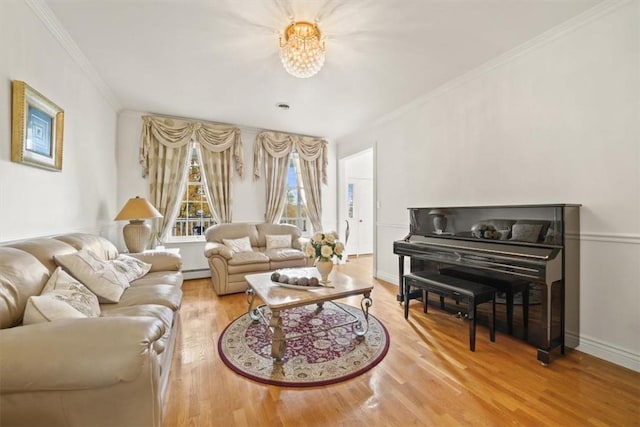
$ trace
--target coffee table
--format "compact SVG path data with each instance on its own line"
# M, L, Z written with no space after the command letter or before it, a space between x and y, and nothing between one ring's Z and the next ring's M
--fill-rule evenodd
M266 334L270 336L272 344L271 354L275 363L282 363L287 340L321 332L321 330L315 330L303 335L286 335L280 311L308 305L317 304L320 311L325 302L333 303L334 300L350 296L362 295L361 305L363 319L346 312L351 320L340 325L333 325L330 329L347 324L352 324L353 330L359 340L368 332L369 322L368 310L372 303L370 295L373 288L372 284L361 282L356 279L336 271L329 274L330 284L320 287L313 287L302 289L295 289L281 286L271 280L271 272L248 275L245 278L249 285L247 291L248 313L254 321L262 321L265 325ZM315 277L321 278L315 267L293 269L298 276ZM252 308L257 295L265 304ZM271 312L271 316L268 320L264 312L267 307ZM334 305L341 309L339 305Z

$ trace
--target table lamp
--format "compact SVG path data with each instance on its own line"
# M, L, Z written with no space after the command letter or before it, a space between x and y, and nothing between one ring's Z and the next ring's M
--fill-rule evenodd
M163 217L157 209L149 202L145 199L137 196L134 198L130 198L115 218L116 221L125 220L129 220L129 223L123 227L123 234L126 247L130 253L136 253L143 252L147 247L151 234L151 226L145 222L145 219L158 218Z

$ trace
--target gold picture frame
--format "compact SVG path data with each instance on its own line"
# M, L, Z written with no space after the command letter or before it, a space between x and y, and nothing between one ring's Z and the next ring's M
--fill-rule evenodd
M64 111L54 103L22 81L14 80L12 84L12 134L11 157L12 161L50 170L62 171L63 132L64 124Z

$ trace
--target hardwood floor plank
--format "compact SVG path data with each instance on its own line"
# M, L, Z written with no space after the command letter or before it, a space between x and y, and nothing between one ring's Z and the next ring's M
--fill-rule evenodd
M640 426L640 374L568 348L565 357L555 357L547 368L536 361L536 349L520 340L499 332L494 343L490 342L487 327L478 326L475 352L469 352L468 321L433 307L424 315L421 302L411 301L408 321L403 318L403 306L396 301L397 285L371 279L371 257L362 256L337 267L341 272L375 283L370 312L384 324L390 334L390 349L384 360L371 370L353 379L329 386L308 388L283 388L256 383L235 373L222 362L217 351L218 338L228 324L248 310L244 293L219 297L213 292L209 279L185 281L180 329L166 398L163 425L167 427L250 426L397 426L462 425L485 426L521 425L534 426ZM347 298L341 301L359 307L360 298Z

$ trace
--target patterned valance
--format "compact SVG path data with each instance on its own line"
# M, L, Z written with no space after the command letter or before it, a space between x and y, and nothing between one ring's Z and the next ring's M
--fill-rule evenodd
M193 140L199 143L203 149L218 153L232 148L236 169L239 175L243 177L243 149L240 135L240 131L238 127L213 124L204 122L186 120L153 116L143 116L143 126L139 160L143 170L143 177L147 176L149 169L149 156L152 143L157 143L173 148L180 148Z
M322 183L327 184L327 141L320 138L310 137L271 131L263 131L257 135L254 147L254 180L260 178L264 153L268 153L271 157L280 158L288 155L295 150L301 159L306 161L311 162L321 159L317 164L322 177Z

